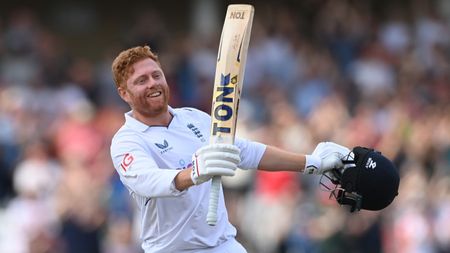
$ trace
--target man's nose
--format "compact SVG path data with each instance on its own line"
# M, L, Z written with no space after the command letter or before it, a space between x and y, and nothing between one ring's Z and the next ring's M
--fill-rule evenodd
M151 88L154 87L157 83L157 82L154 78L151 77L147 80L149 81L145 84L149 87L147 88Z

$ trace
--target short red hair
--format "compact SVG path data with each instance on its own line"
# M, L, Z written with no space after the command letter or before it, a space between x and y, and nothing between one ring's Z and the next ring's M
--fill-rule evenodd
M152 52L149 46L139 46L130 48L121 52L115 59L112 64L112 69L113 77L116 87L118 88L122 86L126 86L126 81L128 78L134 71L132 67L135 63L147 58L149 58L153 60L160 65L158 57L154 52Z

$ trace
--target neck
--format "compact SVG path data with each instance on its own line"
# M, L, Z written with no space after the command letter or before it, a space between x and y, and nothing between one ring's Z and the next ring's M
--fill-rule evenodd
M168 109L154 115L144 115L134 110L133 109L132 115L134 118L149 126L165 126L167 127L170 123L173 117L169 111Z

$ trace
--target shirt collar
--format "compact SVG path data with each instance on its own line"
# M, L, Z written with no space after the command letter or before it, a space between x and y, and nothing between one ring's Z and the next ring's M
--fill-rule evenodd
M129 111L124 114L125 118L125 125L135 130L142 132L146 131L149 127L151 127L136 119L132 116L132 111L133 110ZM176 114L175 110L170 106L168 106L168 109L169 111L175 119Z

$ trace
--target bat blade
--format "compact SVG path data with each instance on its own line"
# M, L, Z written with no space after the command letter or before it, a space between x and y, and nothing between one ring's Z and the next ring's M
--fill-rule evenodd
M243 81L246 61L254 13L254 8L252 5L238 4L233 4L228 6L222 31L218 53L212 102L210 144L219 143L234 144L237 118L239 103ZM219 197L221 186L221 178L217 176L212 179L212 181L207 218L207 224L214 226L218 220L217 212Z

